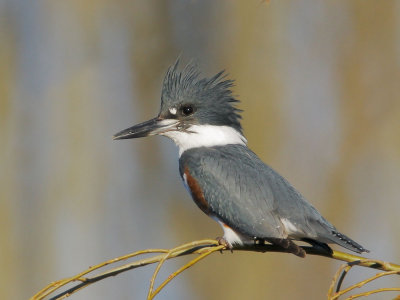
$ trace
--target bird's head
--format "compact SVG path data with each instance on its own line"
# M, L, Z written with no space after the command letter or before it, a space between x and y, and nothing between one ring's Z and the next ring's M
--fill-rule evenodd
M238 101L232 94L233 81L225 79L224 70L210 78L202 78L196 66L192 64L187 65L182 71L178 71L178 61L169 68L164 79L162 90L160 111L157 117L124 130L114 135L114 139L125 139L136 138L154 135L162 135L171 138L180 147L180 153L190 148L196 147L232 144L245 144L246 141L242 134L240 110L234 106Z

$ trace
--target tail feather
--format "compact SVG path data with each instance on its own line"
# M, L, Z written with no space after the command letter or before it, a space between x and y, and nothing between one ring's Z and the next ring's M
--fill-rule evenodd
M333 236L331 240L335 243L343 247L355 252L360 253L367 252L371 252L362 246L351 239L345 235L337 231L333 231L331 232Z

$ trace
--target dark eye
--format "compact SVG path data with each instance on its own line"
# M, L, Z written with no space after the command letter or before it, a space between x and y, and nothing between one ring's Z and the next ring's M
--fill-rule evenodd
M191 106L184 106L183 105L182 110L183 115L187 116L191 115L194 111L193 107Z

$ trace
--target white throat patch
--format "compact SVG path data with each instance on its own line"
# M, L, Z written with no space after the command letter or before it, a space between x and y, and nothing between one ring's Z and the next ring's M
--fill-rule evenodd
M192 148L203 147L221 146L231 144L235 144L246 145L247 141L243 135L233 128L228 126L204 125L192 125L187 130L191 132L177 131L168 131L160 134L172 139L179 148L179 157L185 151Z

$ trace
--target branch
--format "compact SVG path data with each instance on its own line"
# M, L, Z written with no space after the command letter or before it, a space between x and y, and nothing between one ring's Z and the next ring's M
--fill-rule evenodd
M396 270L395 267L393 271L391 266L386 266L384 272L378 273L371 277L366 279L343 290L340 290L345 277L354 266L359 266L361 262L365 264L370 264L383 266L387 263L381 261L369 259L363 259L363 260L351 262L344 264L339 268L334 277L328 292L328 300L336 300L343 295L352 291L357 288L361 288L370 282L385 276L396 275L400 275L400 270ZM400 291L400 288L381 288L374 290L365 292L358 294L352 295L346 299L353 299L361 297L368 296L372 294L391 291ZM336 285L336 291L334 292L332 291Z
M151 264L158 263L151 280L147 299L153 299L172 279L204 258L215 252L231 251L218 243L218 241L209 239L191 242L171 249L149 249L135 252L101 263L86 270L72 277L53 282L33 296L30 300L40 300L54 294L50 299L63 299L80 290L81 289L106 278L117 275L126 271ZM381 261L366 259L362 257L338 251L333 251L327 248L318 247L300 246L310 255L315 255L322 256L346 262L349 262L338 271L336 275L329 291L332 295L336 295L345 276L352 266L359 266L381 270L393 274L400 275L400 265ZM192 254L197 254L196 258L192 260L173 273L158 287L154 291L154 283L160 269L166 260ZM265 244L256 244L251 243L232 249L238 251L267 252L288 252L280 246ZM85 276L106 266L144 254L155 254L154 256L145 258L119 266L98 274ZM61 292L60 289L69 283L76 283L76 285ZM336 293L332 293L335 283L338 287ZM335 298L328 298L333 300L339 298L343 293ZM339 277L344 270L345 274ZM57 291L58 294L54 295Z

